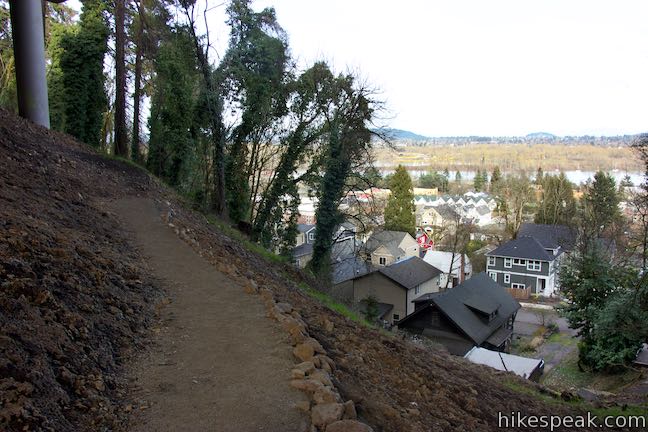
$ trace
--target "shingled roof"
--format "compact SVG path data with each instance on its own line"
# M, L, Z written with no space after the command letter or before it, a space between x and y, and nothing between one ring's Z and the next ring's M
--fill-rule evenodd
M535 238L545 249L557 249L559 246L566 250L570 250L573 249L575 242L575 234L574 230L567 226L563 225L555 225L528 223L523 223L520 228L518 236L529 236Z
M406 232L385 230L383 231L374 232L367 241L365 247L368 253L373 253L379 246L384 246L395 256L406 254L399 246L405 237L405 236L410 235Z
M539 241L533 237L527 236L522 236L508 242L500 246L494 250L486 254L488 256L499 256L516 258L537 260L546 261L552 261L557 257L548 253Z
M427 263L419 257L411 257L394 263L389 266L379 269L381 273L400 284L406 288L411 289L441 274L441 270Z
M418 307L415 312L409 315L399 322L399 327L406 325L408 321L432 305L434 305L466 335L477 345L481 345L485 341L496 334L514 312L520 308L520 304L502 287L492 280L484 271L453 288L439 293L426 294L415 299L415 303L428 302L426 306ZM495 316L490 321L481 315L490 315L495 312Z

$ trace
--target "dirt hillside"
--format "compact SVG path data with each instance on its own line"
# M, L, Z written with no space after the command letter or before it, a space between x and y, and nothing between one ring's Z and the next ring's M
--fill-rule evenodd
M185 208L179 199L140 170L123 163L104 158L66 136L51 132L0 111L0 430L53 430L58 431L129 430L131 395L125 373L151 338L150 330L165 297L117 216L104 210L103 203L131 196L147 197L161 204L160 217L171 218L176 234L217 269L239 283L249 281L272 292L277 301L288 303L301 314L311 336L318 340L334 362L332 380L345 400L354 400L358 417L377 431L478 431L498 430L498 412L522 411L525 415L567 414L573 411L563 404L545 402L538 398L533 387L512 376L476 366L441 351L429 350L358 324L329 309L300 290L295 281L304 276L287 266L270 263L220 232L201 215Z

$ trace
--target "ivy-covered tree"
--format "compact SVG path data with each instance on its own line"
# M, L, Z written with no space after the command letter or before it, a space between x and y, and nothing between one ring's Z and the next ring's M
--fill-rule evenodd
M107 42L109 31L104 13L105 7L104 2L97 0L88 0L83 3L83 7L78 26L63 36L61 40L62 53L60 58L65 110L65 132L93 146L98 146L101 140L101 133L103 121L103 115L107 108L107 98L104 86L105 77L103 72L104 58L107 51Z
M385 223L384 227L387 230L408 232L414 237L416 227L415 210L412 181L405 167L399 165L390 181L389 185L391 192L386 205L384 213Z
M195 112L201 87L191 38L186 28L180 27L170 33L168 37L160 46L155 66L157 71L151 105L151 113L149 121L150 135L148 160L147 165L151 171L173 186L179 186L185 163L196 142Z
M326 64L319 62L306 71L296 80L288 85L289 103L285 135L281 137L277 149L281 155L273 176L265 190L261 195L258 210L253 221L253 234L256 240L260 241L265 247L277 249L285 248L289 241L294 242L295 237L283 239L285 236L281 232L285 214L294 215L300 197L297 192L297 182L305 180L320 168L316 159L308 171L299 177L295 176L299 166L315 156L315 147L327 133L327 126L325 116L330 103L335 100L336 79Z
M542 187L542 197L535 218L535 223L555 225L557 224L566 225L571 225L576 212L576 203L571 182L566 178L565 174L561 172L559 176L548 175L544 176Z
M250 185L261 144L265 144L266 132L286 111L285 100L288 59L287 48L287 36L277 22L274 9L268 8L256 13L251 8L251 0L234 0L227 6L228 22L231 29L229 47L219 69L232 102L241 106L241 120L233 130L226 166L228 207L230 219L235 222L249 219L251 208L255 200L250 191Z
M316 274L327 277L330 273L330 256L335 229L345 219L339 209L339 204L346 191L346 183L357 161L366 159L371 145L371 133L369 126L376 108L376 102L371 99L371 92L365 87L358 85L353 75L339 75L335 82L335 96L326 115L327 138L324 143L321 166L322 178L317 183L317 195L319 202L316 212L317 227L312 259L309 264L310 269Z

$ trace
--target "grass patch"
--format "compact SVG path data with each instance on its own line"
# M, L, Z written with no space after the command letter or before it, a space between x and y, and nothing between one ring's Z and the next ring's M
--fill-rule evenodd
M547 339L545 343L554 343L558 344L562 346L577 346L577 339L567 333L563 332L563 333L558 332L550 335Z
M578 368L578 350L571 353L561 362L548 372L543 378L542 383L550 387L562 390L586 387L591 389L611 392L615 392L626 385L636 381L640 376L640 372L631 370L617 374L611 374L582 371Z
M354 321L368 327L375 327L360 314L352 310L346 305L335 300L329 295L311 287L304 282L299 282L298 287L309 296L323 304L330 309L337 312Z
M286 263L290 260L287 257L281 256L265 248L259 244L252 241L238 230L213 215L205 215L208 222L216 227L224 234L242 244L246 249L259 255L267 261L273 263L281 264Z

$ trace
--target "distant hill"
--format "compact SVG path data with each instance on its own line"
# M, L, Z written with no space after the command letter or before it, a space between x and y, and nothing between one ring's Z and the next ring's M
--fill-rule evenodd
M410 131L398 129L388 128L380 128L373 131L386 135L390 140L397 141L428 141L432 139L426 136L420 135Z
M553 139L558 138L557 136L547 132L534 132L536 133L531 133L526 135L526 138L537 139Z

